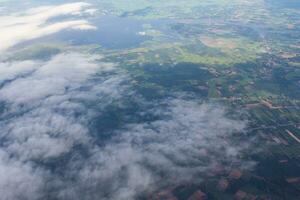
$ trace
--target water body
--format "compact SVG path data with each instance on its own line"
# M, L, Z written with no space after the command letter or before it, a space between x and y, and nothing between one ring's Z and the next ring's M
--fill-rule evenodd
M102 15L98 17L93 19L88 19L90 23L98 28L95 30L79 30L67 29L51 35L36 39L25 42L16 46L17 48L35 43L67 42L72 45L83 45L98 44L107 49L119 49L132 48L137 47L144 42L153 38L145 34L140 34L145 32L144 26L145 24L150 25L153 29L158 30L162 32L169 32L167 25L172 22L169 20L141 20L132 18L115 16L111 15ZM64 16L53 18L47 22L50 23L60 22L70 17Z
M138 33L143 31L143 21L129 18L123 18L115 16L109 15L105 15L93 20L92 23L99 29L95 30L86 30L82 31L74 30L69 30L63 31L57 34L53 35L54 38L64 41L70 41L74 45L99 44L105 48L113 49L128 48L137 46L143 42L152 38L152 37L144 35Z

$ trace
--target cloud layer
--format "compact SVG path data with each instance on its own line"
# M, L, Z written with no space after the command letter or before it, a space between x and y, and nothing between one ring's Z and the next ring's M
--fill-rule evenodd
M97 110L90 109L88 105L96 104L100 101L99 109L119 98L125 87L121 86L122 81L126 80L126 75L119 73L111 63L103 63L100 56L92 56L75 53L67 53L56 56L47 62L33 61L28 61L4 63L0 63L0 81L1 85L0 94L1 105L5 107L0 116L0 126L2 130L0 136L1 140L0 157L0 171L1 175L0 188L4 200L10 200L19 199L19 195L24 196L20 199L37 199L42 193L41 191L46 183L49 165L44 166L44 164L61 157L73 151L76 145L82 145L89 146L91 141L87 125L92 117L97 114ZM96 79L97 83L89 81L89 79Z
M241 159L242 152L248 149L249 144L233 140L234 134L242 134L247 123L241 121L230 119L226 116L226 110L220 106L209 104L202 104L193 100L187 100L180 98L175 98L160 102L154 110L148 111L151 113L157 113L161 119L148 123L141 123L128 125L117 134L112 141L106 143L105 147L93 147L92 154L88 159L80 159L73 163L69 163L70 170L68 170L69 176L72 177L76 174L76 184L63 190L61 194L64 198L71 199L76 196L80 199L95 199L100 196L103 199L116 199L121 200L132 199L136 199L137 195L167 186L172 187L177 185L187 183L199 183L206 177L212 175L218 170L225 172L231 169L230 167L249 168L254 164Z
M81 2L77 3L73 3L65 4L57 6L45 6L34 8L24 12L19 13L15 13L11 15L7 16L0 16L0 51L5 50L19 43L29 40L48 35L58 32L65 29L77 29L81 30L92 29L97 29L87 21L81 19L77 20L67 20L56 22L52 22L48 21L56 17L63 16L74 16L91 15L96 11L90 7L92 5Z
M238 140L239 136L244 133L246 122L228 117L226 109L219 105L199 102L196 98L177 95L155 102L146 102L130 85L131 79L129 75L114 64L102 61L104 57L74 52L67 52L55 56L47 61L35 60L0 62L0 191L2 200L36 200L40 199L87 200L101 199L106 200L121 200L136 199L141 194L150 192L165 186L172 186L185 183L197 183L202 181L204 177L214 174L216 170L230 171L229 166L244 168L251 167L252 163L241 159L242 153L248 150L249 144ZM7 49L21 42L57 32L66 28L85 29L95 28L86 20L65 20L61 22L51 22L55 17L91 15L94 11L87 3L71 3L58 6L39 7L10 16L0 17L0 51ZM112 128L109 133L105 132L105 127L96 128L92 125L94 121L109 120L109 113L116 112L113 108L126 108L126 101L135 106L125 117L131 122ZM152 116L150 120L142 121L146 116ZM112 137L105 138L108 134Z
M0 63L0 99L2 111L0 118L1 137L0 150L0 188L3 200L31 199L98 199L116 199L120 200L133 199L145 192L150 192L160 187L192 182L200 182L204 177L214 173L215 169L229 170L229 166L244 168L251 167L251 164L241 159L242 152L248 149L248 143L243 143L232 138L244 132L246 122L228 118L226 109L215 104L199 102L193 98L176 96L157 102L147 102L130 88L130 77L113 64L103 62L101 57L71 52L58 55L47 61L23 61ZM133 122L114 129L111 138L107 139L100 137L105 133L100 129L95 129L90 125L92 121L110 112L109 107L113 105L119 107L125 106L124 101L133 103L137 109L142 111L137 113L141 118L146 115L153 116L153 120L146 122ZM152 108L144 106L150 103ZM130 112L127 117L132 117Z

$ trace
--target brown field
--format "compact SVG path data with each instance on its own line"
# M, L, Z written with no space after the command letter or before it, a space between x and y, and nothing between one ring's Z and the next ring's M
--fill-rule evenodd
M270 109L280 109L283 107L279 106L275 106L270 102L266 100L262 100L261 104L262 104Z
M230 49L235 49L237 46L235 42L233 41L227 40L229 39L218 38L214 38L203 36L204 37L200 37L200 41L205 45L209 47L215 48Z
M286 59L293 58L297 56L298 55L294 53L290 53L284 52L286 53L282 53L281 56L281 57Z

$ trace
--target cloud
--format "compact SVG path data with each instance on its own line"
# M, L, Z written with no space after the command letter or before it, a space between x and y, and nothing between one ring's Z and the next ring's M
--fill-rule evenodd
M248 142L241 142L238 135L243 133L246 126L246 122L228 118L226 115L226 109L220 106L212 104L201 103L194 100L187 100L179 98L168 99L158 104L154 110L148 111L151 113L159 113L160 120L156 120L149 123L144 123L130 124L121 130L117 130L118 134L103 147L94 146L91 149L92 153L89 158L80 159L68 165L68 173L70 177L77 176L76 183L61 192L62 199L71 199L75 196L79 199L93 199L101 197L101 199L116 199L120 200L135 199L143 192L149 192L167 186L172 187L178 184L191 183L199 183L207 176L213 174L222 167L223 172L230 171L230 167L248 168L253 166L252 162L241 159L242 152L248 150L249 146Z
M127 75L115 68L114 64L102 62L101 57L71 52L58 55L46 62L36 61L16 61L4 63L0 63L0 87L0 101L5 108L0 115L0 126L1 130L0 137L0 172L1 178L0 183L1 199L7 200L28 199L38 199L44 195L49 195L46 191L60 181L60 177L56 177L56 173L52 173L48 178L50 162L54 162L53 167L58 167L58 163L63 156L76 152L76 146L85 146L89 148L94 145L87 125L94 115L98 114L95 109L88 107L100 101L99 109L120 98L126 87L122 86L122 82L127 79Z
M37 63L32 61L24 61L20 62L12 62L14 63L8 62L4 63L0 63L0 84L2 84L6 81L10 81L14 79L18 76L26 75L27 74L34 71L36 69Z
M91 56L75 53L57 55L47 62L31 61L7 63L0 64L0 69L7 72L0 75L0 81L4 83L0 91L0 100L6 103L9 109L4 115L5 120L2 128L8 133L3 137L8 141L4 144L9 152L16 154L25 159L55 157L67 152L79 141L83 143L88 140L87 128L81 122L81 118L74 118L75 112L89 112L84 103L96 101L102 98L104 104L120 97L122 87L119 86L126 76L115 73L115 68L113 64L96 61L102 58L98 56ZM89 85L88 80L97 73L99 75L102 73L111 73L99 77L97 85ZM13 118L5 118L6 115L14 115Z
M8 16L0 16L0 33L1 31L0 40L1 45L0 47L0 51L5 50L19 43L29 40L48 35L58 32L65 29L80 29L78 30L96 29L96 27L92 25L86 20L65 20L62 22L56 22L50 23L49 20L61 16L67 16L69 15L74 16L91 15L96 11L87 3L80 2L76 3L71 3L55 6L45 6L34 8L24 12L18 13L13 14Z
M63 95L68 90L72 90L76 88L90 76L98 70L98 65L89 62L97 58L79 54L74 53L70 54L61 54L55 57L49 62L42 64L38 62L28 61L12 63L2 63L0 71L5 72L0 75L0 81L6 81L14 78L17 76L23 75L31 71L33 73L28 76L21 77L7 84L1 89L0 94L4 100L15 103L31 103L38 102L45 99L46 97L54 95ZM101 67L103 71L112 69L113 65L104 63ZM26 91L26 93L20 93L20 91Z
M247 168L252 167L253 163L243 159L243 152L248 151L251 146L249 142L240 139L247 126L247 122L228 117L226 108L217 104L200 102L195 98L183 95L178 95L155 102L147 102L130 87L130 76L114 64L105 62L101 56L88 55L74 52L69 52L54 56L49 61L13 61L0 64L0 102L3 107L0 117L0 175L5 178L0 180L0 189L4 200L17 200L22 193L23 199L37 199L46 198L70 200L83 199L88 200L100 199L107 200L114 199L119 200L136 199L139 195L164 187L187 183L199 183L207 176L215 174L217 170L230 171L230 167ZM135 106L134 110L125 116L132 122L114 128L108 133L100 128L96 129L91 126L91 121L108 119L105 114L112 112L111 107L126 107L126 101ZM143 121L144 116L151 116L152 120ZM104 134L110 134L111 138L103 138Z
M26 163L20 162L17 160L10 158L8 154L0 149L0 174L1 178L0 185L1 199L4 200L28 199L35 200L40 198L42 194L39 192L44 183L42 177L44 176L38 170L34 170L30 163Z

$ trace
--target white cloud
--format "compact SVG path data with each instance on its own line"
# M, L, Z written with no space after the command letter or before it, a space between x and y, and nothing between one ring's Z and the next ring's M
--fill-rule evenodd
M48 162L54 159L58 159L66 154L73 152L76 145L93 146L87 125L92 118L95 111L87 106L100 101L99 107L104 107L120 97L125 87L121 85L122 81L126 80L127 75L118 71L113 64L101 62L101 57L74 53L59 54L46 62L36 61L14 61L0 64L0 84L0 101L5 104L6 108L4 112L0 114L1 119L0 124L1 131L0 136L1 141L0 152L0 185L1 199L10 200L25 199L32 200L41 198L49 188L43 186L47 183L49 187L53 186L47 181L59 182L60 178L52 174L48 180L48 168L41 163ZM97 78L97 83L90 80Z
M19 194L27 195L25 199L37 199L44 195L52 195L54 199L82 199L91 200L99 198L105 200L116 199L120 200L135 199L137 195L164 185L170 185L201 181L203 176L214 173L215 169L222 165L225 171L230 170L230 166L245 168L251 167L252 163L242 159L242 152L248 150L249 145L248 141L244 142L238 140L238 134L243 133L247 122L229 118L224 107L208 103L201 103L191 97L187 98L183 95L155 102L147 102L130 90L128 75L113 64L101 61L102 57L70 52L52 57L49 61L16 61L0 63L0 102L5 105L4 112L0 114L1 119L0 124L0 174L8 171L0 181L0 190L7 200L17 200ZM114 111L106 110L112 105L123 106L123 101L129 101L135 104L136 110L142 110L137 116L155 116L153 121L126 124L120 128L117 127L110 132L112 138L103 140L102 135L109 134L99 129L95 130L90 125L93 120L101 120L102 115ZM56 169L50 173L49 162L51 167ZM143 106L151 103L151 109ZM126 118L133 117L130 112Z
M22 103L32 103L44 100L46 97L56 95L63 95L66 91L75 89L91 75L95 73L99 70L99 66L93 62L97 57L90 56L74 53L69 53L67 54L61 54L55 57L48 62L44 63L30 61L7 63L0 64L0 75L0 81L2 82L16 77L17 76L23 75L31 71L32 73L27 76L21 77L5 85L0 91L1 98L10 102L19 104ZM102 71L112 70L113 65L111 64L102 63L101 68ZM26 93L22 93L19 91L26 91Z
M35 70L38 65L38 63L33 61L23 61L21 62L13 62L0 63L0 83L2 83L6 81L10 81L14 79L18 76L22 76L32 72Z
M101 58L98 56L91 56L75 53L57 55L47 62L39 62L31 61L0 64L0 71L7 72L0 75L0 81L5 83L0 90L0 100L6 102L10 109L8 114L16 115L15 117L6 121L3 128L7 135L3 135L8 141L5 146L9 152L17 154L25 159L55 157L67 152L77 143L83 143L88 140L87 128L82 124L80 119L74 118L73 112L84 110L83 113L88 110L81 104L84 102L102 99L107 103L111 100L119 98L120 93L123 88L118 86L123 80L124 76L119 74L104 75L97 85L89 85L85 83L89 78L97 73L99 74L108 72L113 73L115 69L113 64L94 61ZM25 74L29 69L33 72ZM85 85L85 90L79 89ZM5 80L11 80L6 83ZM74 98L74 102L70 101Z
M253 163L240 159L243 150L247 150L248 146L241 142L234 142L233 137L235 133L242 133L247 124L243 121L229 119L226 115L226 110L222 107L211 104L203 104L199 103L194 100L184 100L179 98L177 99L169 99L158 104L150 113L159 113L160 120L147 123L132 124L118 132L113 140L106 143L105 147L100 147L96 146L90 147L93 153L91 157L77 160L77 162L69 163L68 175L72 177L76 174L77 178L77 182L61 192L61 196L67 199L71 199L75 196L80 199L94 199L97 197L103 199L116 199L120 200L133 199L142 192L154 190L167 185L172 186L179 184L201 182L203 177L214 172L220 166L224 166L224 172L230 170L230 166L245 168L252 167ZM238 140L237 135L234 140Z
M97 29L86 20L65 20L62 22L50 23L47 21L55 17L69 15L80 16L84 14L91 15L96 11L90 8L92 5L81 2L77 3L73 3L65 4L57 6L45 6L31 9L27 11L21 13L17 13L7 16L0 16L0 51L11 47L19 43L58 32L64 29L69 29L69 28L82 30L91 29Z
M40 198L42 194L38 191L42 188L44 183L42 178L45 174L42 175L38 170L34 170L31 164L21 162L12 158L4 151L0 150L0 174L1 178L0 183L0 191L2 200L15 200L19 199L32 200L36 200Z
M166 185L180 183L202 181L201 177L211 173L219 166L223 164L225 172L231 166L242 167L251 167L251 163L241 159L242 152L248 149L248 142L236 141L238 137L233 138L234 134L243 132L247 122L227 118L226 109L217 105L198 102L194 99L186 100L184 96L162 100L161 102L146 102L136 94L132 95L128 85L129 76L113 64L102 62L101 57L69 52L52 57L49 61L16 61L4 63L0 63L0 100L5 106L5 110L0 116L1 139L0 154L0 175L8 171L0 181L0 190L7 200L17 200L19 194L24 193L26 199L37 199L44 195L51 195L56 199L81 199L92 200L97 198L122 200L133 199L140 193L161 187L161 183ZM105 113L108 106L117 101L121 106L123 100L135 103L137 108L142 109L140 115L154 115L157 120L146 122L133 123L124 125L121 129L115 128L112 133L113 137L102 141L101 130L91 130L90 122ZM47 163L58 170L50 172ZM152 105L150 110L142 106L148 103ZM99 139L103 144L98 146ZM128 118L132 117L130 112Z

